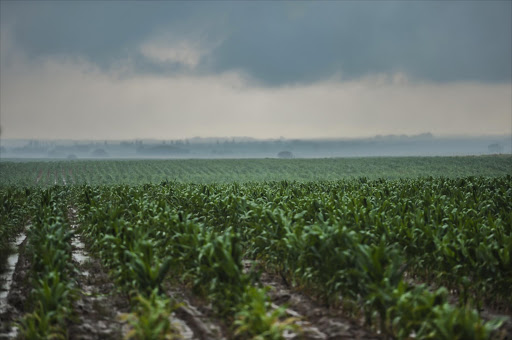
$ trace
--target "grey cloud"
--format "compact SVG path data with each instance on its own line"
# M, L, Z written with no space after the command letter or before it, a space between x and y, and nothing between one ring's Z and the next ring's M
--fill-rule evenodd
M60 55L80 56L104 69L112 68L119 60L131 59L135 73L150 73L167 74L192 72L206 74L212 74L234 70L241 71L267 85L279 85L317 81L338 74L347 80L378 73L403 72L414 79L438 82L465 81L494 82L510 82L512 78L512 3L508 1L462 2L322 2L318 3L272 2L60 2L2 2L2 25L12 25L13 39L30 59ZM202 58L197 68L191 70L174 63L166 64L148 60L139 51L140 44L166 33L186 39L197 39L203 42L218 41L208 55Z

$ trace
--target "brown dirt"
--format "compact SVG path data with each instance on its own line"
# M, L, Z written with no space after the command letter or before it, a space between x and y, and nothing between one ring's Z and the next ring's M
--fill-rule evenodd
M30 261L25 253L25 250L27 239L18 247L19 256L13 276L13 280L7 299L7 308L5 312L0 315L0 333L8 333L13 323L17 321L25 312L28 297L30 293L31 289L29 282Z
M122 329L124 323L120 321L119 316L120 314L129 312L130 306L127 298L116 293L115 285L110 279L106 271L101 264L99 260L88 256L86 252L78 246L84 244L80 242L80 237L78 234L73 245L74 263L77 269L76 281L79 292L78 298L74 303L74 322L69 325L68 330L70 339L84 340L105 339L121 339L123 333ZM73 229L77 229L77 209L70 207L68 213L68 218ZM77 253L84 258L80 261L76 260Z
M282 278L276 275L267 272L263 272L260 279L261 283L265 286L270 287L269 295L272 302L277 306L287 305L287 314L291 317L299 317L301 321L298 323L303 332L302 334L292 335L288 338L295 339L316 340L325 339L330 340L341 339L358 339L373 340L382 339L382 337L361 325L362 321L347 317L340 308L331 308L315 300L304 293L292 288L288 287Z
M69 325L68 330L70 339L84 340L103 339L121 339L123 323L119 319L119 314L129 312L129 305L127 299L115 293L115 286L110 280L106 272L97 259L90 259L82 264L77 264L79 273L76 279L80 291L78 299L74 303L75 322Z
M71 339L89 340L98 339L121 339L129 327L119 319L120 314L128 313L130 309L128 298L115 293L115 286L97 258L88 257L85 249L78 247L79 243L76 239L73 243L73 253L87 256L87 260L83 262L74 260L78 270L77 282L80 293L79 299L75 303L76 322L69 327L69 335ZM213 320L203 312L209 313L208 308L203 306L199 307L189 301L198 301L187 298L182 289L174 289L168 288L167 291L169 296L181 305L173 314L171 321L181 329L188 328L188 334L183 334L183 339L206 340L217 340L224 339L225 328L219 320ZM70 207L68 215L72 228L77 229L77 209Z
M173 285L168 285L166 289L168 295L178 303L182 305L175 311L175 316L187 324L193 333L192 339L203 340L214 340L227 339L231 338L229 328L223 320L216 316L211 306L205 301L190 293L187 288L183 287L178 284Z

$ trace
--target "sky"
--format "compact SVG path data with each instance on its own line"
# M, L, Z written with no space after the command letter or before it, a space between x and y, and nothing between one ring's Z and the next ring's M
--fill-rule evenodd
M512 134L512 1L437 1L237 2L193 2L0 1L0 116L1 138L100 139L128 139L139 138L176 139L193 137L248 136L258 138L352 138L379 135L432 133L438 136Z

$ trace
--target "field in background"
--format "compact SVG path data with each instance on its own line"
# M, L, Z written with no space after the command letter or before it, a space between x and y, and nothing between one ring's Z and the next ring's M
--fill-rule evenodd
M441 157L398 157L364 158L312 159L251 159L203 160L102 160L48 161L30 161L26 162L6 161L0 162L0 185L40 186L80 184L102 185L107 184L130 184L159 183L166 180L171 181L199 183L217 183L290 180L297 181L335 180L349 178L366 177L370 179L382 178L386 179L413 178L430 176L437 177L493 176L512 175L512 155L493 156Z

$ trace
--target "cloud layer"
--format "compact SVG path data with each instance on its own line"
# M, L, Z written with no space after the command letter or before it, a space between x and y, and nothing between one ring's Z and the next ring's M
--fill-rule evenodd
M116 139L149 138L173 139L197 136L249 136L263 138L359 137L380 134L412 134L430 132L440 135L512 134L512 49L512 2L366 2L278 3L242 2L145 2L1 2L0 77L0 114L3 138L29 138Z
M59 55L79 56L106 70L116 66L119 60L130 58L136 73L172 74L192 71L214 74L238 70L267 85L282 85L323 80L333 74L339 74L345 79L354 79L378 73L403 72L416 79L439 82L462 81L509 82L512 76L512 66L510 62L512 39L512 3L508 1L408 2L242 2L70 2L2 2L2 25L10 27L13 37L30 59ZM168 40L160 38L171 35L175 40L170 48Z

